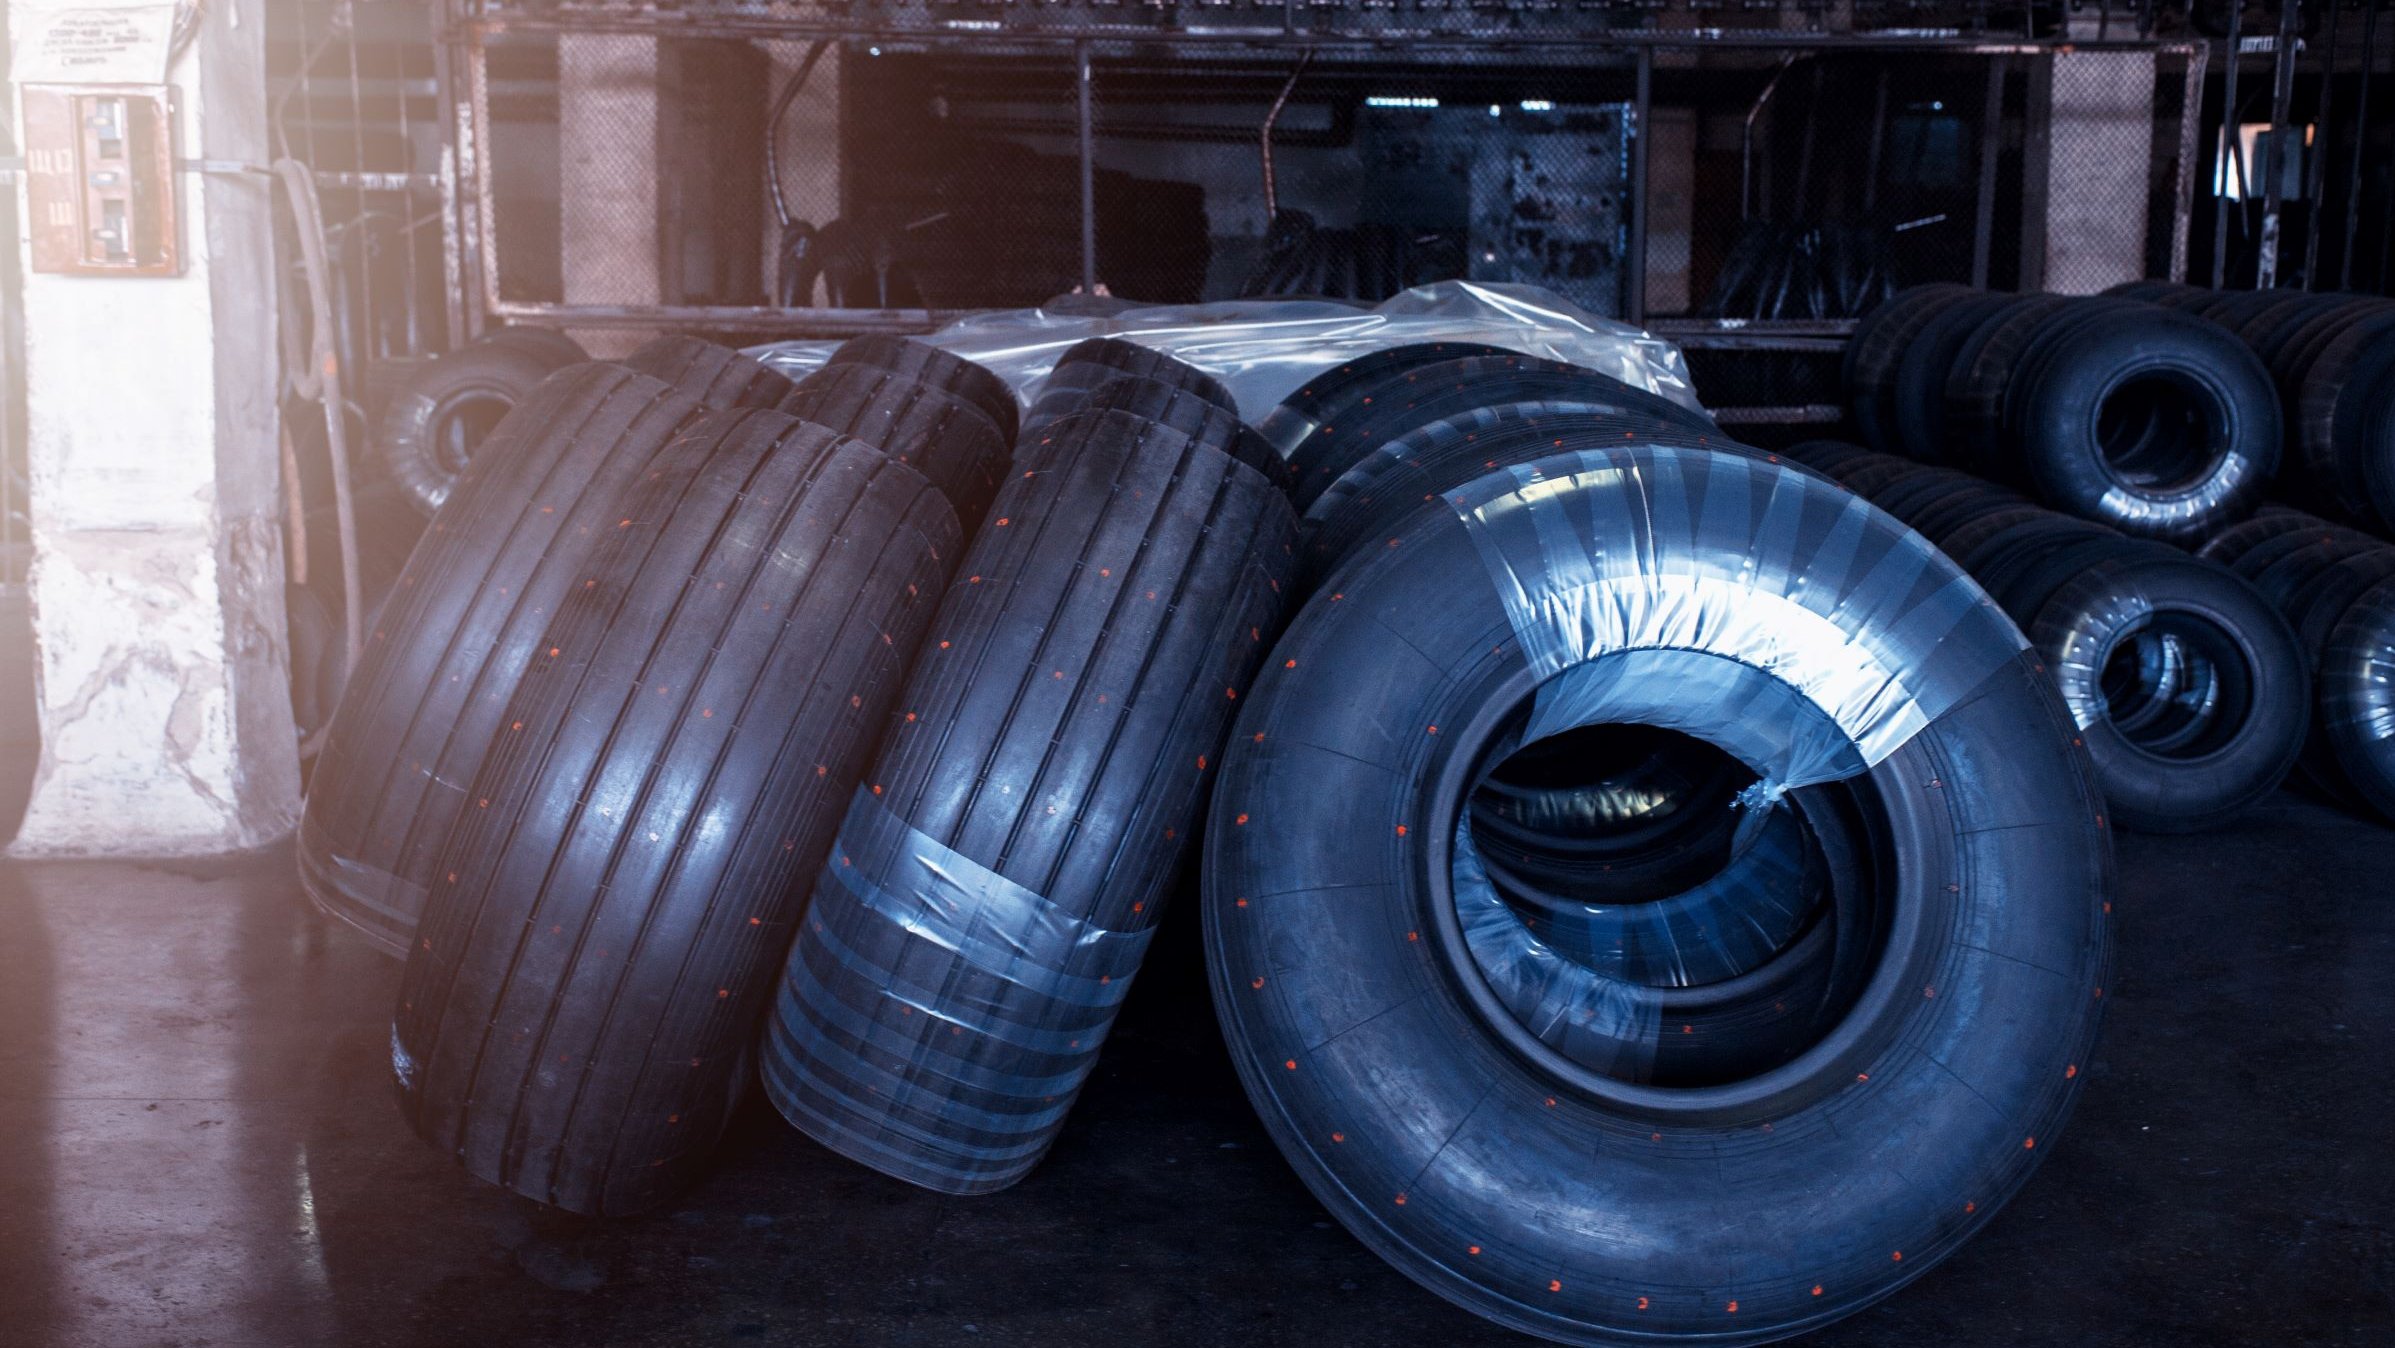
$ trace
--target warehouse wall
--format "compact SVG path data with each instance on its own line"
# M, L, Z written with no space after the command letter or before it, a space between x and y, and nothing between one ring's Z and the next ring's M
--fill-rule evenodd
M194 854L256 846L290 830L300 796L284 651L283 566L277 521L276 366L269 184L256 174L181 174L186 274L162 280L26 275L23 295L34 610L41 754L31 800L13 851L20 854ZM262 9L257 0L209 4L199 36L175 67L184 157L256 164L269 160Z

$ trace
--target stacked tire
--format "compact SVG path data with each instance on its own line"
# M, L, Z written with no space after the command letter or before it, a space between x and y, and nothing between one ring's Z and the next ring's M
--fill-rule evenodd
M2294 765L2308 723L2306 666L2292 631L2262 594L2225 568L2171 547L2039 508L2018 494L1963 474L1827 441L1791 447L1788 455L1829 474L1919 530L1971 574L2029 636L2084 740L2111 813L2122 827L2151 832L2195 832L2223 823L2277 788Z
M2310 510L2385 536L2395 535L2395 302L2382 297L2280 290L2222 291L2148 281L2135 292L2146 299L2211 321L2233 331L2270 373L2280 400L2286 461L2280 494Z
M2300 512L2275 508L2224 532L2204 546L2200 553L2245 578L2285 616L2309 662L2312 680L2312 723L2298 766L2307 783L2334 801L2395 822L2395 547L2376 537Z
M2048 506L2134 535L2192 544L2253 512L2281 463L2281 421L2268 367L2230 330L2195 313L2127 296L1994 295L1947 284L1906 289L1870 312L1846 348L1845 369L1852 419L1868 447L2016 486Z

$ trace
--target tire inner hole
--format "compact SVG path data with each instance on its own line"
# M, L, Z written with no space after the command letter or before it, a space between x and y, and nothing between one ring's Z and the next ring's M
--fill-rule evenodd
M2229 631L2199 615L2164 611L2116 642L2104 661L2100 685L2108 718L2116 731L2139 751L2173 760L2200 758L2226 747L2252 712L2252 675L2241 649Z
M2126 486L2159 493L2182 491L2200 484L2216 469L2224 454L2208 395L2201 386L2177 374L2151 373L2126 379L2105 395L2096 412L2097 444L2109 473Z
M494 394L467 392L445 401L437 413L433 430L434 449L442 466L453 473L462 471L487 437L513 406L512 399Z

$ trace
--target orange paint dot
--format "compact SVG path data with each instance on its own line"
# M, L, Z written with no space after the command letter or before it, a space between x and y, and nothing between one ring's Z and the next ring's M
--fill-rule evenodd
M1823 1295L1823 1287L1817 1284L1811 1290L1811 1295L1817 1297Z
M1245 813L1239 813L1235 819L1235 825L1244 825L1249 822L1249 815Z
M1870 1079L1868 1073L1858 1073L1857 1078L1858 1082L1866 1082Z
M1557 1102L1555 1098L1551 1096L1544 1099L1545 1107L1551 1108L1556 1107Z
M1260 989L1264 985L1265 979L1259 976L1251 980L1251 988Z
M1438 727L1434 724L1427 726L1427 733L1433 735L1438 734Z
M1244 908L1248 906L1248 900L1243 897L1235 900L1235 905L1240 908Z
M1467 1248L1468 1255L1477 1256L1481 1253L1481 1247L1477 1245L1472 1245Z
M1903 1257L1901 1251L1896 1251L1892 1253L1892 1261L1900 1263Z
M2078 1069L2075 1064L2066 1067L2066 1080L2075 1078Z
M1726 1306L1726 1312L1730 1314L1734 1314L1738 1312L1739 1302L1735 1300L1730 1300Z
M1408 931L1407 938L1409 942L1413 942L1418 941L1418 932L1414 931Z
M2034 1149L2036 1142L2035 1138L2033 1136L2025 1138L2024 1149Z
M948 640L944 640L939 643L939 648L944 650L950 648L951 644Z
M1001 517L995 523L996 527L1007 527L1010 523L1010 517Z
M749 924L753 926L761 926L761 918L753 916L749 920Z
M1551 1280L1547 1289L1552 1293L1561 1291L1561 1284L1559 1280Z
M1406 1194L1400 1193L1394 1197L1394 1203L1399 1206L1405 1205L1406 1201Z
M1284 1065L1287 1070L1294 1071L1297 1067L1296 1060L1286 1060Z
M1226 697L1232 700L1236 700L1237 692L1236 688L1226 688Z
M1345 1138L1343 1133L1334 1131L1331 1135L1331 1140L1336 1144L1343 1144Z
M558 657L561 653L561 648L553 646L549 650L548 654L552 657Z
M728 998L728 989L723 988L719 988L718 993L719 1000Z
M1637 1309L1642 1310L1648 1309L1650 1305L1649 1298L1642 1296L1637 1299Z
M1400 824L1395 827L1396 836L1403 837L1407 835L1407 826Z

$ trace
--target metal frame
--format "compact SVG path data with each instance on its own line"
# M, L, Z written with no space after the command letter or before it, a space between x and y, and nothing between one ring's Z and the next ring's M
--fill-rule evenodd
M837 337L867 333L927 331L959 315L934 309L875 310L749 306L593 305L503 299L490 248L495 236L494 187L479 154L488 122L487 42L505 34L618 33L690 38L834 39L1013 55L1050 54L1073 61L1080 168L1083 286L1097 283L1091 88L1095 61L1110 56L1277 57L1302 61L1328 52L1408 58L1428 48L1554 58L1628 57L1635 85L1629 272L1643 278L1652 82L1657 52L1917 51L1989 57L1993 92L2015 58L2033 58L2061 50L2137 50L2179 55L2187 61L2191 91L2200 89L2204 46L2133 36L2029 39L1924 31L1853 32L1702 28L1514 32L1500 37L1434 31L1351 34L1300 29L1294 4L1281 28L1164 29L1108 24L1066 25L1049 13L1038 27L960 18L955 24L842 21L745 5L636 10L620 3L566 4L531 13L495 13L481 0L447 0L445 79L463 70L462 92L444 99L452 114L452 154L443 169L443 189L455 238L443 256L457 268L452 294L468 296L468 311L451 319L454 333L471 336L493 320L586 328L683 328L718 332ZM1718 349L1818 350L1836 346L1842 331L1796 331L1804 325L1667 323L1653 325L1693 345ZM1995 146L1983 149L1975 275L1984 275ZM2193 188L2192 140L2183 132L2180 196L2183 213ZM1644 285L1626 286L1624 319L1645 321Z

